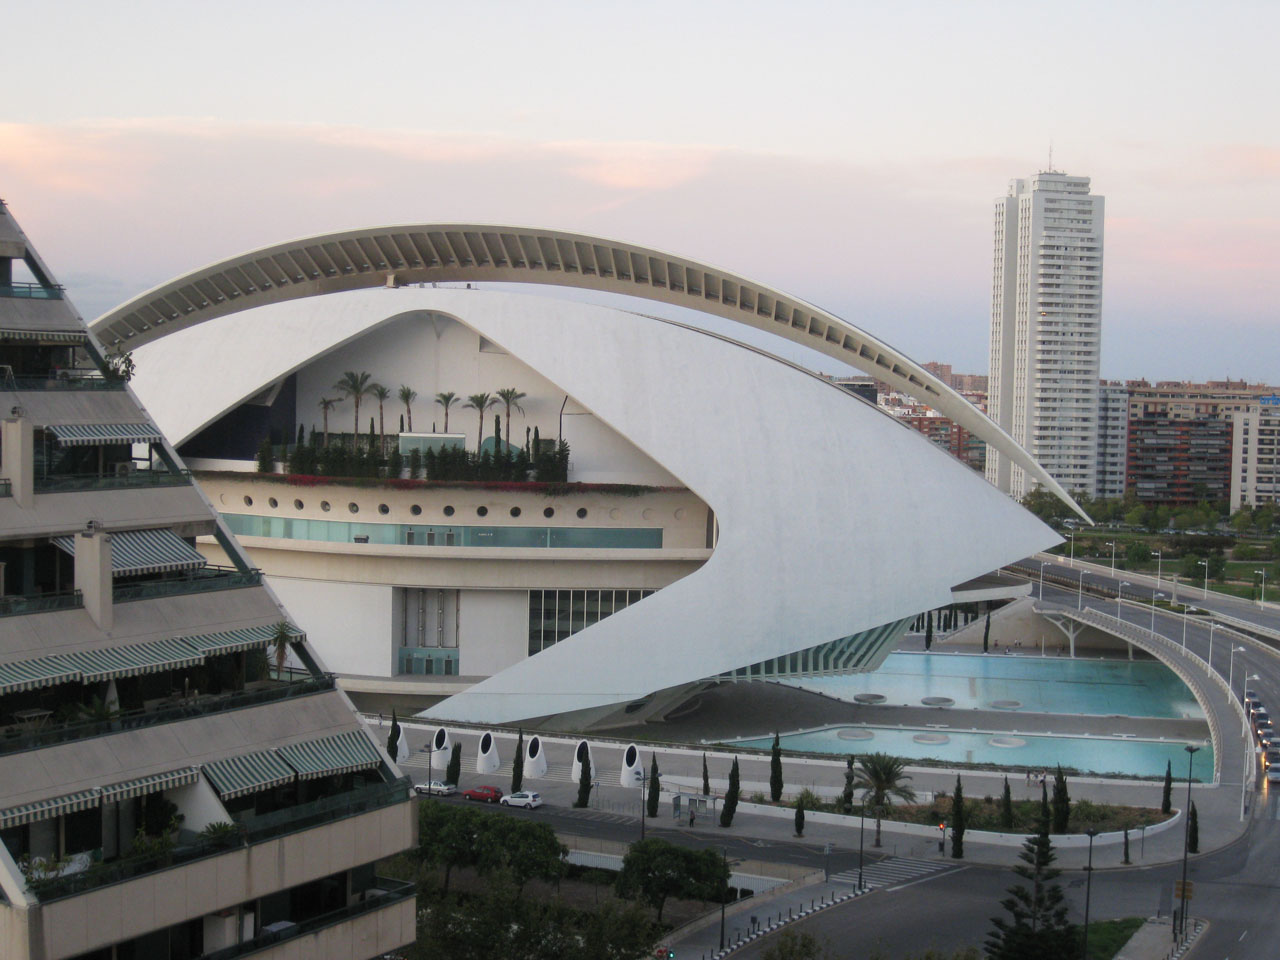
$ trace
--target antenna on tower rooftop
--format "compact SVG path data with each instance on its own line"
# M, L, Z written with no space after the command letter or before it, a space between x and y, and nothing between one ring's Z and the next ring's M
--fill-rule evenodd
M1054 172L1053 163L1053 143L1052 138L1049 145L1049 154L1048 171L1046 172L1052 173Z

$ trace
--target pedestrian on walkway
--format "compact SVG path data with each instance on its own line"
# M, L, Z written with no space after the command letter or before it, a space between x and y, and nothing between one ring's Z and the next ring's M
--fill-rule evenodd
M695 810L694 806L692 802L690 802L689 807L689 827L692 828L695 823Z

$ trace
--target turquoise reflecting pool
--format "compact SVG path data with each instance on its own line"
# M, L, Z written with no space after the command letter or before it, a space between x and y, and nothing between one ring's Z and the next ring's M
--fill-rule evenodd
M924 697L950 698L958 709L1001 709L1019 712L1201 719L1204 715L1195 699L1177 675L1159 662L1075 659L1054 657L935 653L893 653L876 672L839 677L796 678L778 681L852 702L858 694L882 694L887 704L920 706Z
M838 754L881 752L914 760L931 759L946 763L972 763L1052 769L1058 764L1094 774L1122 774L1155 778L1163 776L1167 762L1172 761L1174 772L1185 776L1187 756L1180 741L1069 737L1027 736L1010 733L980 733L930 729L911 729L856 726L837 726L815 731L781 736L782 749L803 752ZM1197 742L1201 750L1193 755L1193 776L1205 782L1213 779L1213 749L1208 742ZM771 746L772 737L732 742L766 750ZM945 736L947 743L918 742L917 737L929 740Z

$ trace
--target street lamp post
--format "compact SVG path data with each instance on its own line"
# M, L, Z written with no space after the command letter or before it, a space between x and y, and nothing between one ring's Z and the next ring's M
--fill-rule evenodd
M1259 603L1260 607L1265 607L1265 595L1266 573L1265 569L1254 570L1254 573L1261 576L1261 590Z
M1184 811L1184 852L1182 870L1181 903L1179 922L1180 931L1185 932L1186 908L1187 901L1186 890L1189 842L1191 792L1191 780L1192 766L1194 753L1200 748L1189 744L1184 747L1188 754L1187 802Z
M1078 610L1082 610L1082 601L1083 577L1085 572L1082 568L1079 573L1078 592Z
M1113 577L1115 572L1116 552L1116 543L1113 541L1106 544L1112 548L1111 565L1111 573Z
M1088 935L1090 908L1092 867L1092 848L1094 839L1099 832L1095 829L1090 828L1086 832L1089 838L1088 861L1086 868L1086 893L1085 916L1083 936L1082 959L1087 960L1088 956Z
M1121 615L1122 611L1121 605L1122 601L1123 587L1132 585L1126 581L1122 581L1119 585L1117 591L1117 619L1123 620Z
M858 889L860 893L863 888L864 843L866 795L864 794L860 807L859 853Z
M1212 651L1214 635L1216 628L1216 622L1211 619L1210 624L1210 633L1207 666L1207 675L1212 671Z
M1162 551L1154 551L1154 554L1157 560L1157 582L1156 587L1158 590L1161 584L1162 562Z
M726 913L725 911L728 894L728 878L727 847L722 847L722 860L726 877L724 890L721 897L720 925L719 938L719 949L723 951L725 944L725 925Z
M1203 597L1207 602L1208 596L1209 565L1207 560L1202 560L1197 562L1197 566L1203 566L1205 570L1203 593Z
M1070 542L1070 550L1069 565L1074 567L1074 532L1069 532L1067 535Z
M1044 568L1050 564L1047 562L1040 562L1039 585L1039 598L1042 603L1043 601Z
M1186 650L1186 641L1188 617L1191 612L1199 612L1198 609L1188 605L1184 605L1183 618L1184 626L1183 624L1182 646L1184 654Z
M1163 598L1165 594L1153 591L1151 609L1151 632L1155 633L1155 624L1156 602L1157 598Z
M1229 663L1229 674L1228 687L1230 695L1234 698L1233 679L1234 655L1237 652L1246 652L1243 646L1238 647L1233 644L1231 647L1231 653Z

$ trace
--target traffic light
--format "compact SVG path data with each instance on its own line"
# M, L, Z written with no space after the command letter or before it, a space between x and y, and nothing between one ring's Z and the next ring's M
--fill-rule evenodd
M675 953L674 949L668 948L666 955L668 960L675 960Z

